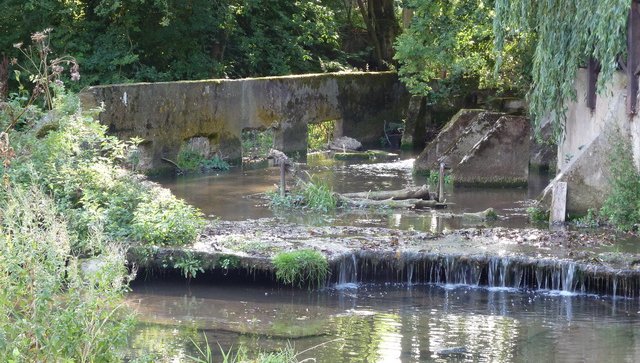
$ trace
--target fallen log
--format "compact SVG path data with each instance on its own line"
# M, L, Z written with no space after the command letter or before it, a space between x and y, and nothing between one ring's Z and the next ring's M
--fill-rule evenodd
M446 208L447 204L445 203L441 203L435 200L411 199L396 200L391 198L383 200L361 199L356 199L348 198L343 195L338 195L340 202L344 205L357 208L372 207L384 207L396 209L428 209L432 208L437 209L442 208Z
M431 196L428 185L423 185L419 187L410 187L399 190L383 191L375 191L351 193L342 194L343 197L351 199L365 199L374 201L397 200L417 199L424 200L434 199Z

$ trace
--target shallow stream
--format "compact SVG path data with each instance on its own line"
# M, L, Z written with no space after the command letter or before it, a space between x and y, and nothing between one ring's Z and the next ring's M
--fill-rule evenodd
M253 168L235 168L230 171L211 175L201 175L174 177L158 180L165 186L171 189L174 194L201 209L205 214L218 217L224 220L240 220L270 217L281 217L288 221L306 224L373 226L439 232L445 229L455 229L475 226L459 218L441 217L438 213L425 211L391 210L366 208L351 210L335 215L301 214L297 212L272 210L256 195L274 190L279 181L279 168ZM335 191L341 193L399 189L427 183L427 177L412 174L413 159L411 154L405 154L400 158L384 161L379 160L361 161L336 161L323 154L311 154L301 169L331 185ZM522 227L527 225L526 201L537 197L548 183L549 175L531 172L528 188L454 188L448 185L445 191L447 201L453 204L445 211L450 213L479 212L492 206L502 218L492 225L510 227Z
M128 297L128 304L140 313L141 324L132 344L132 355L152 352L163 361L186 361L188 356L201 357L196 347L203 348L208 341L216 362L220 360L222 353L243 346L252 354L261 351L272 351L292 344L300 359L315 358L317 362L370 362L481 361L502 362L525 361L586 361L591 362L640 361L640 308L638 300L569 293L565 291L533 291L513 289L427 284L342 284L315 291L221 281L195 280L188 284L183 280L148 280L138 279ZM214 175L177 177L159 180L179 197L202 209L205 214L225 220L245 220L276 216L290 222L308 225L348 225L410 229L433 232L474 226L478 223L429 211L405 211L378 209L352 210L335 215L309 215L288 211L271 211L257 195L272 190L278 182L278 170L274 168L239 168ZM410 154L396 160L380 162L340 162L318 155L309 157L305 170L327 182L338 192L396 189L426 183L426 177L412 175ZM526 200L535 198L548 182L548 175L531 174L528 188L502 189L446 188L447 200L453 203L446 212L457 214L494 208L500 217L492 226L527 227Z

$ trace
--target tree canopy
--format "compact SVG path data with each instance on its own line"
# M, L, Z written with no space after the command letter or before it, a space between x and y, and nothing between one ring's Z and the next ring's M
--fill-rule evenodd
M434 102L470 88L495 88L501 91L519 94L526 92L529 82L529 57L531 53L531 36L527 34L507 39L503 48L506 54L500 73L494 74L495 63L493 22L494 18L494 0L447 0L441 1L419 0L409 0L406 5L413 13L411 24L396 41L396 58L400 64L399 75L413 94L426 95Z
M12 47L14 43L25 42L33 32L52 27L51 42L60 54L70 54L76 58L82 67L81 86L89 84L137 81L160 81L190 79L279 75L341 69L352 64L363 67L370 63L375 69L374 48L367 36L365 23L354 0L189 0L181 1L158 0L5 0L0 15L0 56L15 57L20 54ZM367 7L370 2L359 0Z

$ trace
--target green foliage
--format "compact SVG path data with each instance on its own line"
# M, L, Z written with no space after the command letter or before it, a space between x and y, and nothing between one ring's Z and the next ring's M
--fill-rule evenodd
M612 148L609 154L609 158L611 171L610 178L611 192L608 196L600 212L601 216L618 229L628 231L634 228L636 224L640 223L640 175L635 167L632 157L631 144L618 134L613 135L608 138L612 144Z
M4 0L0 17L0 47L10 57L17 57L20 53L11 46L27 38L35 29L52 28L51 41L54 46L64 47L63 52L74 55L82 69L82 79L75 90L90 84L121 83L135 81L166 81L170 80L258 76L321 71L321 60L339 62L343 55L340 49L338 27L331 8L315 1L263 0L225 0L215 1L203 0L181 1L157 0L81 0L71 1L43 0L39 1Z
M202 260L197 256L195 256L191 251L187 251L175 259L173 266L174 269L180 269L185 279L189 280L195 278L198 272L204 273L203 264Z
M227 352L218 343L218 347L222 356L222 363L236 363L244 362L267 363L298 363L297 355L291 344L275 352L259 352L257 357L253 358L250 358L248 353L246 347L242 345L234 352L231 347ZM204 338L204 348L191 339L191 342L198 352L198 356L186 356L189 360L195 363L213 363L214 361L211 347L205 334L203 334Z
M331 120L322 122L308 125L308 150L319 150L324 149L326 145L332 140L335 127L335 120Z
M332 189L327 183L320 180L312 180L303 187L301 193L305 207L315 211L327 212L336 209L338 200Z
M270 207L285 209L299 207L318 212L328 212L336 209L338 205L338 199L330 186L324 181L311 178L310 182L305 182L299 181L297 185L288 193L283 196L280 195L279 191L268 193Z
M428 184L433 186L437 186L439 182L439 172L435 170L431 170L427 172L427 180ZM453 176L450 174L446 174L445 173L444 178L445 185L449 185L453 184Z
M217 264L221 269L227 270L236 268L240 266L240 260L237 256L233 256L229 255L227 256L221 256L218 261Z
M516 39L535 35L536 39L532 68L532 87L528 96L529 110L537 130L543 118L551 115L556 137L563 133L567 101L575 101L576 97L574 82L577 69L586 65L590 57L598 61L601 67L598 82L598 89L602 91L618 66L617 57L626 53L626 36L627 20L631 2L627 0L595 1L566 0L533 1L525 0L496 0L494 28L496 36L496 47L499 53L507 48L507 43ZM499 59L497 66L509 61L509 56L504 54Z
M529 217L529 222L537 224L548 223L549 219L549 211L545 210L544 210L538 207L533 206L526 209L527 213Z
M182 148L178 154L177 159L177 164L182 171L191 172L205 172L213 170L220 170L225 171L230 169L230 165L224 160L217 155L215 155L211 158L207 159L198 152L190 148Z
M396 39L396 59L400 63L399 76L412 94L428 96L430 103L449 102L452 96L462 96L470 90L479 88L497 88L504 92L524 93L529 84L527 59L530 53L530 43L528 37L510 38L504 47L506 53L500 73L494 73L495 59L493 48L494 35L492 27L494 0L476 1L472 0L452 1L409 0L407 6L415 11L410 27Z
M493 208L489 208L486 213L485 215L485 219L488 221L494 221L498 220L499 217L497 213Z
M307 285L310 287L317 286L323 286L329 273L329 266L326 257L317 251L304 249L290 252L282 252L276 255L272 261L276 271L276 278L281 282L288 285L296 285L300 287Z
M599 218L596 210L589 208L586 215L582 217L576 219L574 222L577 227L588 228L597 228L600 224Z
M268 129L263 131L253 129L255 130L246 130L242 132L242 153L243 159L248 160L262 159L266 158L269 152L274 146L274 136L273 129Z
M148 244L159 245L172 245L176 246L189 244L194 241L204 226L202 215L197 209L181 200L177 199L166 189L156 189L153 193L149 193L139 204L134 212L134 216L132 224L132 236L135 238Z
M215 170L226 171L230 169L230 164L226 161L222 159L219 155L214 155L212 158L204 160L201 165L202 169L206 171Z
M98 123L91 112L81 112L76 96L68 96L61 93L52 100L54 109L42 118L40 113L24 113L19 132L16 127L8 132L12 148L18 151L9 168L1 168L3 177L13 185L39 185L55 199L58 210L67 216L70 229L73 234L72 246L73 252L91 254L96 251L91 235L99 229L110 239L123 240L142 239L150 243L165 244L186 244L194 239L203 223L201 215L197 210L174 197L167 191L130 172L128 163L139 141L124 142L105 134L105 127ZM0 121L9 119L11 111L0 111ZM19 110L19 105L12 106Z
M58 214L56 203L36 186L13 185L0 204L0 296L0 360L4 362L38 362L51 361L104 362L121 360L127 339L133 327L133 316L123 305L123 297L127 289L124 250L115 245L108 243L98 230L92 234L93 244L100 247L101 254L89 268L72 252L73 234L68 230L66 220Z

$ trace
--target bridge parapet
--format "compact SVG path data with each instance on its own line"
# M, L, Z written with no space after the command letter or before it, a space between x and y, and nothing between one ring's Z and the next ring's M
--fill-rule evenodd
M141 169L161 169L169 166L161 158L175 159L180 149L195 140L205 145L205 154L218 153L231 160L239 160L241 156L241 136L244 129L275 129L275 147L288 153L298 152L307 153L307 124L338 119L336 134L354 137L365 144L377 144L384 131L384 122L400 122L408 101L408 95L394 72L350 72L227 80L223 79L153 83L122 84L91 87L82 93L81 98L85 108L105 105L99 116L101 123L107 126L109 132L123 139L143 137Z

